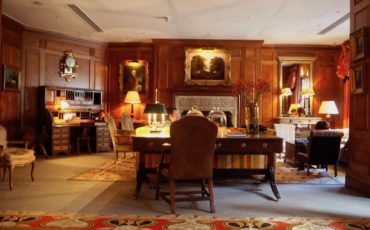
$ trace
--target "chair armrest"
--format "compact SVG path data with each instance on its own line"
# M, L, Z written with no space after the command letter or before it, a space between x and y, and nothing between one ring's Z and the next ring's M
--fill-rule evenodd
M28 148L28 141L18 140L11 140L7 141L8 146L12 146L21 147L19 146L26 148Z
M114 135L117 140L118 145L125 145L132 144L132 135L136 134L135 133L135 131L129 130L120 130L120 132Z

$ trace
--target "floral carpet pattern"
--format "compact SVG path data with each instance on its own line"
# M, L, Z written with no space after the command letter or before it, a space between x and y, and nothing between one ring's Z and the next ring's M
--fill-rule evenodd
M117 161L112 160L108 161L97 167L86 171L79 174L69 179L72 180L103 181L131 181L131 182L136 180L136 169L135 165L136 159L135 157L120 159ZM296 171L298 169L286 163L282 162L282 160L277 160L276 166L276 170L275 175L276 183L285 184L293 183L294 184L298 183L311 184L344 184L344 175L341 171L337 177L331 176L335 174L330 169L329 173L325 172L325 169L310 169L310 175L306 175L306 171Z
M341 230L370 229L370 219L342 219L320 218L263 218L241 217L218 217L206 216L184 215L143 216L132 215L118 216L98 216L74 214L62 213L32 212L22 212L0 211L0 229L97 229L158 229L178 230L182 229L203 230L216 230L220 229L231 230L241 229L260 230L303 230L307 229L328 230Z
M117 161L113 160L108 161L97 167L86 171L79 174L69 179L70 180L75 180L98 181L136 181L136 160L135 156L130 158L118 159Z

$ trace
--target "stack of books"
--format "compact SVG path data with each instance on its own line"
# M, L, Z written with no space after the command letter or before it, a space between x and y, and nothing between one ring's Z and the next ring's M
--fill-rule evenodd
M228 137L246 137L246 134L244 129L232 128L231 128L227 130L226 135Z

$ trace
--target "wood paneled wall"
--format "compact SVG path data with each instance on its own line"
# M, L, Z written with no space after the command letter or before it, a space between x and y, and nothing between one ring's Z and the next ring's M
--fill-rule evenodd
M109 76L108 101L109 101L108 108L109 113L116 119L118 120L122 113L131 114L131 106L124 103L125 94L120 95L119 82L121 77L119 70L119 66L123 64L125 60L144 60L148 62L149 66L149 93L146 95L140 95L141 100L142 104L138 104L134 105L135 109L135 119L140 120L143 118L143 114L144 104L152 101L155 78L154 68L153 43L110 43L108 47L108 57L109 63L108 67L109 71Z
M23 34L23 54L24 58L23 67L25 73L24 98L25 101L23 110L24 114L25 128L28 134L34 127L35 122L37 119L37 90L40 85L52 86L101 90L107 93L107 75L106 52L106 45L65 36L61 35L26 29ZM78 76L74 79L68 82L64 78L60 77L60 62L63 58L66 50L71 50L76 58L78 66ZM103 94L103 104L107 104L107 96Z
M22 73L21 76L21 89L19 92L13 91L0 91L0 123L5 124L8 130L10 139L19 136L22 130L31 140L35 137L38 112L38 102L37 93L38 87L43 85L65 87L104 90L102 91L107 92L107 69L106 52L107 48L106 44L88 41L54 33L35 30L25 28L7 17L3 15L2 38L2 63L20 68ZM60 64L66 50L72 50L77 60L79 77L68 82L59 76ZM107 97L103 94L103 103L107 105Z
M6 17L2 17L1 42L2 40L1 57L2 62L1 71L1 75L0 100L0 123L7 128L9 138L19 137L22 128L21 125L21 104L22 86L20 91L16 91L4 90L3 85L3 65L6 65L21 69L22 67L22 36L23 26ZM24 73L22 71L21 75L23 80ZM23 87L23 82L21 79L21 83Z
M263 95L260 105L260 116L262 124L272 127L275 117L278 116L279 90L278 56L302 56L317 57L314 66L314 87L317 95L313 97L313 116L323 116L317 114L320 104L322 100L335 100L340 111L342 107L344 82L335 75L337 59L339 52L338 47L320 46L264 46L262 41L215 40L183 39L154 39L152 44L129 43L115 44L110 44L108 52L109 60L109 111L117 120L122 112L129 113L129 106L123 103L124 95L119 95L119 64L125 60L138 59L148 60L150 67L150 97L142 97L142 102L154 102L153 93L156 87L159 93L159 101L168 105L174 105L174 94L201 95L232 95L231 86L190 86L184 84L185 74L185 47L206 47L227 48L231 50L231 78L233 83L240 79L255 79L262 78L271 83L272 91ZM341 114L332 118L334 127L342 127ZM135 119L142 119L143 104L136 107ZM244 106L241 111L239 124L244 124ZM245 104L243 100L242 106Z
M356 190L370 197L370 117L370 101L369 97L370 83L369 76L370 78L370 61L369 50L367 50L367 57L359 62L366 62L367 68L365 74L365 88L367 89L366 93L362 94L351 95L350 102L350 146L349 169L346 175L346 186ZM370 0L351 0L350 23L351 33L356 31L364 27L370 27ZM367 40L365 40L367 47L370 45L369 34L367 34Z

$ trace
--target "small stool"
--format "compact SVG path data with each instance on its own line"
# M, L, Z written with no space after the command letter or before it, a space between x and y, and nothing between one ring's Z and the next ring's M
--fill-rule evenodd
M91 150L90 141L91 137L89 135L89 128L85 127L84 128L82 135L83 136L77 137L77 153L80 154L81 142L84 142L87 147L88 151L91 155L92 151Z

